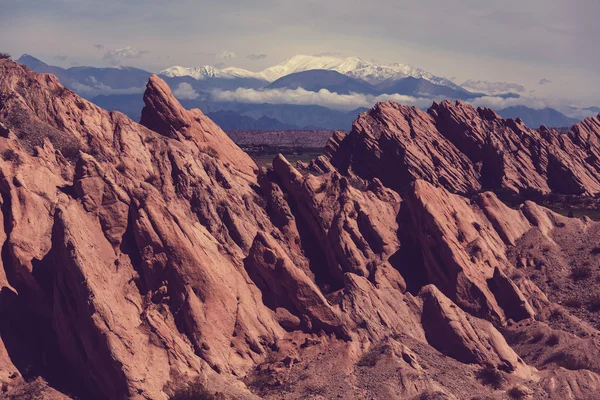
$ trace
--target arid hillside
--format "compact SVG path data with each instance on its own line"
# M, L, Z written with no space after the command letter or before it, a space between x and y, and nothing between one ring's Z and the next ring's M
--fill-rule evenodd
M0 192L1 196L0 341L0 397L8 399L182 399L186 393L205 399L600 399L600 222L561 215L535 203L557 198L574 208L582 204L591 209L600 190L600 118L589 118L564 133L548 129L531 130L518 120L503 120L490 109L477 109L460 102L435 103L427 112L389 102L380 103L357 119L350 134L334 133L321 157L293 165L279 154L268 168L260 167L200 110L184 110L161 79L151 76L144 95L145 107L139 124L117 112L106 112L64 88L53 75L37 74L9 60L0 60Z

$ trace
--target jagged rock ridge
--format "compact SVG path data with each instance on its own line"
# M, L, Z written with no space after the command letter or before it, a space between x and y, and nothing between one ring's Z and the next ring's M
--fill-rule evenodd
M400 190L416 179L422 179L444 187L454 193L471 194L486 190L503 191L525 197L555 193L569 195L594 195L600 192L600 165L598 161L600 118L589 118L576 125L566 134L543 127L538 130L528 129L521 120L502 119L493 110L474 107L462 102L443 101L435 104L426 112L391 102L377 104L373 109L359 116L347 138L335 137L330 145L342 147L337 151L329 150L334 165L344 171L350 168L357 174L366 178L378 177L389 187Z
M10 61L0 59L0 191L2 195L2 267L0 271L0 380L7 397L26 386L21 379L41 377L48 381L47 395L61 398L61 392L86 398L167 399L178 385L199 378L207 389L229 398L303 398L309 395L330 398L416 398L428 392L449 398L501 397L513 386L538 398L594 398L600 387L597 329L590 315L570 315L538 281L523 272L541 262L552 267L550 256L531 253L539 243L550 244L557 252L570 246L563 233L585 230L591 237L600 237L598 222L564 218L529 201L517 210L505 206L489 189L553 191L593 194L597 191L593 162L600 125L596 119L587 120L563 137L552 131L529 131L517 121L503 121L487 110L475 110L460 103L436 105L427 113L385 102L359 118L348 137L337 133L328 146L328 155L296 168L279 155L270 169L260 169L200 110L183 110L162 80L152 76L146 89L141 125L116 112L108 113L64 89L53 76L36 74ZM560 346L536 359L541 341L557 336ZM495 388L480 377L484 365L506 383ZM567 273L557 268L547 272L557 279ZM459 195L478 193L472 200Z

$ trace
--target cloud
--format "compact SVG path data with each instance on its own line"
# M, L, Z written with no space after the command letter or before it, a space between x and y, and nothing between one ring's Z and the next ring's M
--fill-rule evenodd
M83 84L75 82L70 85L71 89L83 97L88 98L92 98L101 95L118 95L139 94L145 92L145 87L135 87L120 89L115 89L100 83L93 86Z
M246 58L251 60L255 61L267 58L267 54L251 54L247 56L246 57Z
M94 44L93 46L98 50L103 50L105 48L104 45L100 44Z
M227 51L223 51L216 54L215 55L216 59L227 61L228 60L233 59L237 57L237 54L234 52Z
M582 120L589 117L594 117L598 115L598 112L596 112L586 109L582 109L574 108L569 112L565 112L565 113L568 117L577 119Z
M339 52L322 52L320 53L314 54L315 57L345 57L345 55L343 53Z
M211 92L212 101L260 104L264 103L273 104L316 105L339 110L347 111L362 107L370 108L378 102L391 100L401 104L414 106L423 109L429 108L434 100L443 100L408 96L397 94L387 94L376 96L357 93L340 94L323 89L317 92L309 91L301 88L297 89L269 89L261 90L241 88L234 91L228 91L216 89ZM557 110L572 118L580 117L581 110L573 109L569 100L556 98L549 100L535 97L505 98L498 96L485 96L469 101L473 106L490 108L496 110L501 110L508 107L522 105L537 110L552 108ZM586 110L585 116L593 114Z
M491 108L495 110L499 110L513 106L525 106L537 110L541 110L547 108L552 108L572 118L581 119L589 115L585 111L578 108L574 108L571 100L562 98L553 98L549 99L532 96L522 96L516 99L513 98L507 99L501 97L487 96L472 100L471 102L474 106Z
M53 57L54 60L59 61L66 61L68 57L64 55L57 55Z
M548 79L544 78L539 81L539 85L543 85L552 83L552 81Z
M180 83L177 88L173 93L176 98L184 100L191 100L196 99L200 96L199 95L192 86L188 83L183 82L185 83Z
M126 47L107 51L102 59L110 61L111 65L118 65L125 59L138 59L142 57L142 55L148 53L148 51L143 51L131 46Z
M369 59L374 58L413 65L447 76L456 75L461 82L468 79L486 79L521 83L537 87L541 76L555 81L545 89L554 95L585 96L587 100L596 100L600 93L590 94L590 88L599 87L598 66L600 62L600 52L592 51L600 34L597 16L600 11L600 2L596 0L531 0L527 1L507 0L503 2L465 0L449 1L402 2L387 0L362 1L332 0L324 2L288 1L274 3L266 0L209 2L203 1L152 2L107 0L102 2L66 0L31 1L1 0L0 22L3 37L12 39L3 46L8 52L42 54L57 43L70 43L69 52L61 50L71 58L87 59L78 49L92 48L93 43L102 40L111 48L110 43L121 38L136 38L135 45L156 54L170 52L177 65L193 65L199 61L190 53L197 48L243 51L257 46L273 60L281 61L299 53L313 53L330 49ZM146 57L142 60L149 71L166 67L154 58ZM571 82L558 85L567 74ZM86 25L85 34L79 34L82 24ZM44 31L44 35L35 34L35 29ZM530 70L538 75L532 79ZM140 13L141 3L146 9Z
M259 104L263 103L278 104L311 105L318 105L334 109L343 110L351 110L361 107L371 107L376 103L382 101L392 100L402 104L411 105L422 108L430 106L433 99L418 98L396 94L375 96L357 93L344 94L340 94L323 89L317 92L309 91L301 88L295 89L276 89L258 90L252 89L240 88L234 91L227 91L216 89L211 92L212 99L216 101L250 103Z
M475 106L491 108L495 110L500 110L508 107L521 105L538 110L550 107L550 106L545 100L533 97L528 97L512 98L506 99L502 97L492 96L485 96L472 100L470 103Z
M510 92L515 92L522 93L527 89L524 86L516 83L504 82L497 82L482 80L468 80L461 84L462 87L468 90L475 92L482 92L491 95L495 95Z

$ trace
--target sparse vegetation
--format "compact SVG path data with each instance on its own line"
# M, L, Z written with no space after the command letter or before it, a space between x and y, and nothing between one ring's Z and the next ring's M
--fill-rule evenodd
M488 385L495 389L500 389L504 385L505 379L500 371L493 366L487 365L478 371L476 374L477 379L484 384Z
M514 386L507 391L507 395L512 399L519 400L525 399L529 396L529 392L526 387L518 386Z
M580 299L574 296L569 298L568 298L564 301L564 305L571 308L580 308L582 305L582 303Z
M58 97L64 97L69 91L66 87L62 86L58 86L53 90L53 94Z
M559 344L560 340L558 336L559 335L553 334L551 335L550 335L546 342L546 345L551 346L555 346L555 345Z
M319 194L323 192L327 189L328 183L327 181L323 181L316 190L315 193L318 194Z
M551 247L549 246L543 246L542 248L542 252L545 254L549 253L551 251Z
M76 162L79 159L80 145L74 141L73 142L61 144L57 144L53 143L57 149L59 149L62 155L68 160L72 162Z
M438 391L428 391L420 394L420 395L417 400L446 400L449 398L445 393Z
M596 312L600 311L600 296L598 295L594 295L596 296L592 296L588 303L587 307L588 311L592 312Z
M590 367L589 363L584 359L574 354L568 353L564 351L560 351L551 356L546 362L547 363L552 362L564 368L571 370L589 369Z
M530 343L537 343L541 341L544 337L544 333L541 332L537 332L529 342Z
M186 386L175 391L173 395L169 397L169 400L217 400L217 397L213 394L206 390L199 380L197 380L187 384Z
M2 153L2 157L4 161L11 162L17 165L21 165L23 161L21 159L18 153L12 149L8 148Z
M18 379L12 389L10 395L4 397L0 396L3 400L4 398L14 400L42 400L48 398L48 383L43 379L38 377L36 380L26 381L22 379ZM8 387L6 387L7 391Z
M324 396L327 392L326 388L325 386L317 385L307 385L305 389L305 395L313 396L317 395Z
M482 248L479 245L475 244L471 249L471 253L469 253L473 256L478 255L482 252Z
M11 59L11 55L7 53L3 52L0 52L0 59L6 59L10 60Z
M379 359L380 353L377 349L374 349L370 351L363 355L357 364L358 366L367 367L374 367Z
M586 266L580 266L578 267L574 267L571 272L571 278L576 281L586 280L590 278L592 275L592 271L590 267Z
M599 255L600 253L600 247L595 247L591 250L591 254L595 255Z
M88 150L88 154L94 157L94 158L98 158L99 154L100 156L101 154L100 148L94 145L90 145Z
M160 177L155 173L153 173L146 177L145 182L146 182L158 188L158 187L160 183Z

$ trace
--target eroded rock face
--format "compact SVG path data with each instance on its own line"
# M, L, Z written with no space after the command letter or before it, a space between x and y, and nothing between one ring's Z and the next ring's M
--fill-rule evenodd
M7 396L25 390L23 379L46 378L50 395L61 397L59 391L83 398L167 399L177 387L197 379L211 392L235 399L270 398L412 398L426 393L447 398L498 397L515 384L538 398L590 398L600 389L597 365L580 350L599 334L590 315L574 315L556 303L541 278L565 277L548 255L539 277L523 273L541 260L529 250L548 245L550 254L570 248L563 232L583 231L600 240L599 223L565 218L531 202L511 210L489 189L516 192L595 194L600 186L594 160L600 123L589 118L566 134L545 130L531 131L517 121L502 120L490 110L477 110L461 103L435 103L428 113L386 102L359 117L351 134L335 133L324 156L295 167L279 155L271 168L262 170L199 110L184 110L161 79L152 76L147 87L141 125L116 112L106 112L63 88L53 76L36 74L8 60L0 60L0 169L2 266L0 273L0 385ZM544 362L531 356L537 351L530 338L557 335L561 345L544 351ZM493 388L479 374L485 365L499 375L503 388ZM584 360L561 369L569 356Z
M349 135L342 140L337 136L331 140L329 153L334 164L344 170L351 169L358 175L370 178L378 176L388 187L401 189L414 180L421 179L444 187L453 193L472 194L483 190L498 190L524 195L556 193L573 195L594 194L600 192L600 172L598 161L598 126L600 118L589 118L577 125L567 135L545 128L533 130L526 127L521 120L505 120L489 109L475 108L461 101L434 103L427 113L408 106L402 106L392 102L380 103L359 117Z

